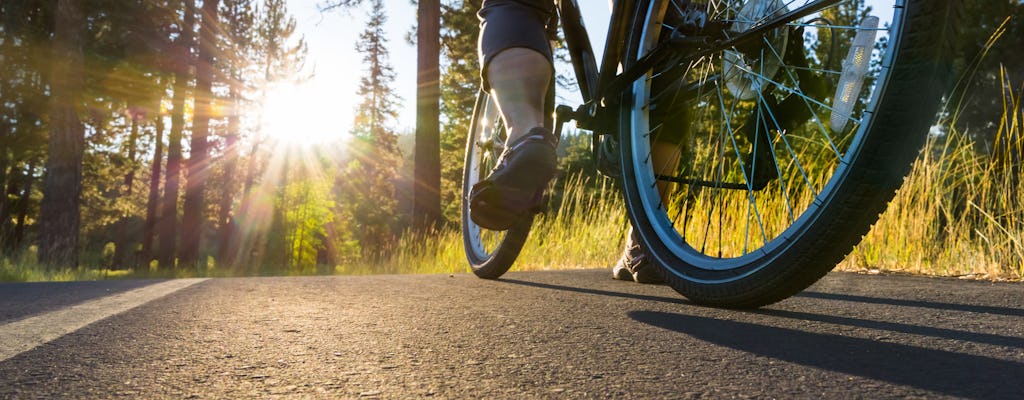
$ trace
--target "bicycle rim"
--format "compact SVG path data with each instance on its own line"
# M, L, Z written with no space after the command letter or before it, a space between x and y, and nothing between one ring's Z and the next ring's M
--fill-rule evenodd
M492 231L475 224L470 217L468 196L473 186L485 178L494 166L504 148L506 133L497 105L485 92L478 96L468 137L463 176L462 227L464 247L467 259L474 273L483 278L494 279L502 275L511 267L522 248L532 223L530 218L506 231Z

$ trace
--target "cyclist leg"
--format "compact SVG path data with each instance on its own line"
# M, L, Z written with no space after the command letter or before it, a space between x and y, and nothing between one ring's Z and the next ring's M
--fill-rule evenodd
M478 14L481 20L480 49L482 83L485 90L489 91L497 102L508 131L506 148L497 165L490 175L474 187L470 195L470 215L474 222L487 229L504 230L536 210L542 201L543 191L557 169L555 150L558 140L557 136L544 128L544 101L553 70L551 51L546 32L548 23L554 20L551 0L485 0Z
M658 127L652 134L652 164L657 175L672 176L677 173L689 127L689 118L686 107L678 107L682 104L664 103L652 105L652 126ZM613 268L613 279L632 280L639 283L663 283L663 278L650 262L631 226L626 235L626 244L621 256ZM682 71L670 71L660 75L652 81L652 87L665 87L682 78ZM658 181L658 187L662 202L667 205L670 201L668 194L673 192L674 183L666 181Z
M478 15L481 21L481 28L479 44L482 86L495 97L508 129L508 142L515 142L532 128L544 125L544 102L553 70L551 50L546 31L548 24L553 23L554 12L551 8L552 0L485 0Z

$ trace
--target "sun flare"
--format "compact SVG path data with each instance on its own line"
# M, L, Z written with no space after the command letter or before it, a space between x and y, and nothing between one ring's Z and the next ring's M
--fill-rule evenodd
M268 138L285 145L311 146L345 140L351 121L351 107L346 105L346 100L336 94L310 84L299 85L285 84L276 87L267 93L265 100L262 124L262 131Z

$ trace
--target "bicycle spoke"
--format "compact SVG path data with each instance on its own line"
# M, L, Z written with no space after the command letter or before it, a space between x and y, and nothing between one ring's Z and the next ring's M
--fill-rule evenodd
M805 95L797 84L797 88L793 89L803 101L805 105L811 113L812 119L817 125L822 135L829 144L837 157L842 158L842 154L836 145L828 131L821 122L815 110L807 100L809 96ZM772 50L773 55L778 59L780 63L784 63L780 54L769 44L768 48ZM783 70L785 70L790 79L795 82L799 81L795 77L783 64Z

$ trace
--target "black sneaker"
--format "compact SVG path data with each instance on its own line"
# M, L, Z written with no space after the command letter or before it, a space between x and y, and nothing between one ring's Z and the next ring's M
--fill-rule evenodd
M630 229L625 248L622 255L611 271L613 279L630 281L634 281L638 283L655 284L663 284L664 280L658 268L651 263L645 251L643 250L632 229Z
M488 177L473 186L470 195L470 216L473 222L486 229L499 231L508 229L521 220L541 211L544 190L557 171L557 160L556 149L559 139L544 127L532 128L525 136L508 145Z

